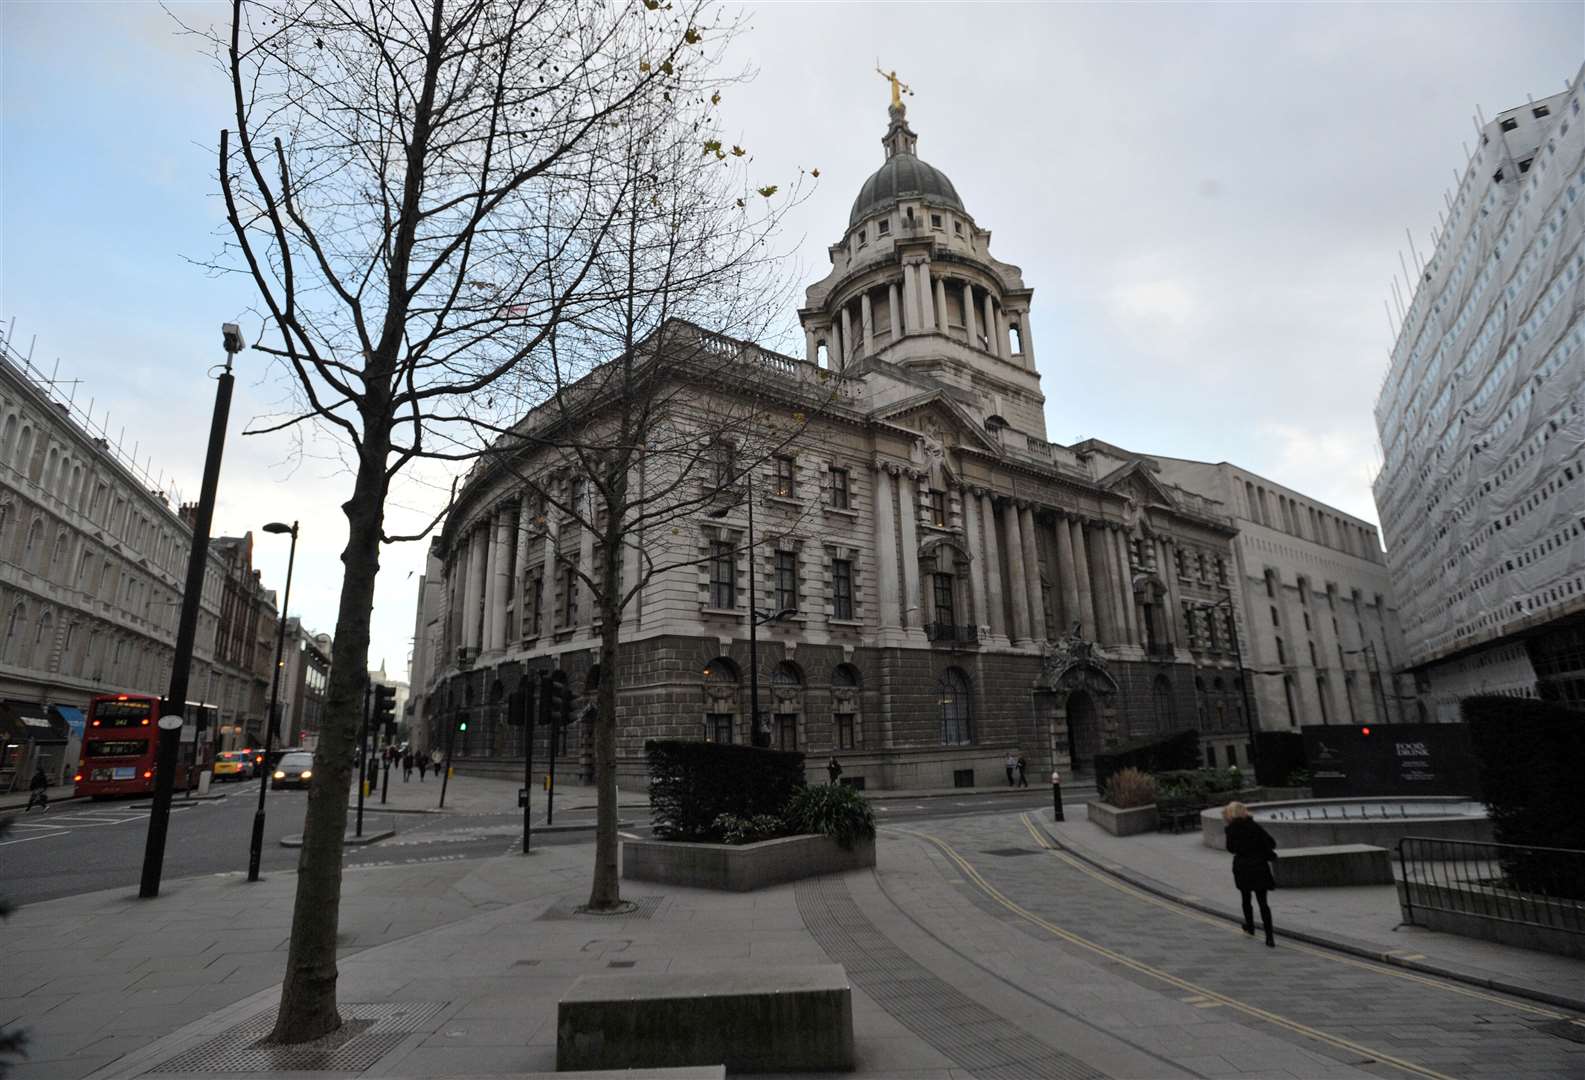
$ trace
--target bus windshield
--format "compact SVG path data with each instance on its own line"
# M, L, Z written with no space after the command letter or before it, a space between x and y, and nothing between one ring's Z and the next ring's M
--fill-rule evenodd
M100 701L95 703L92 710L92 726L115 727L130 727L145 726L150 725L154 702L147 700L130 700Z

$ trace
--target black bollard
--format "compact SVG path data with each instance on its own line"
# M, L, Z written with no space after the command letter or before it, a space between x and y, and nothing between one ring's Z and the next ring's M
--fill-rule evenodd
M1061 794L1060 774L1054 770L1052 774L1052 783L1054 806L1054 821L1060 822L1065 820Z

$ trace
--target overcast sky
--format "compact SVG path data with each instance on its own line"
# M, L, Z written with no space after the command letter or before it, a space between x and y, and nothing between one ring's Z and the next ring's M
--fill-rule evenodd
M1369 481L1379 459L1371 410L1391 342L1383 305L1408 226L1425 258L1431 230L1474 132L1471 119L1562 90L1585 56L1585 7L1573 3L1312 5L760 4L739 52L759 76L728 95L726 116L768 183L817 166L822 177L786 236L808 282L823 276L860 184L880 164L889 90L874 70L877 59L914 88L907 102L921 157L948 174L1000 259L1019 265L1035 294L1032 329L1053 441L1098 437L1131 449L1236 463L1374 522ZM35 363L59 368L144 458L195 497L213 392L206 370L220 358L218 324L241 316L253 301L242 280L212 278L190 263L217 250L214 154L228 88L156 5L7 2L0 9L3 70L0 158L0 320L14 320L22 349L36 334ZM284 439L234 434L281 396L258 359L243 355L215 522L217 535L256 531L255 560L272 588L284 581L285 541L257 531L269 519L303 520L292 610L318 631L334 629L348 477L335 459L298 457ZM370 664L406 669L423 548L411 543L384 552ZM396 494L391 530L417 524L443 496L411 484ZM191 21L215 18L213 4L171 4Z

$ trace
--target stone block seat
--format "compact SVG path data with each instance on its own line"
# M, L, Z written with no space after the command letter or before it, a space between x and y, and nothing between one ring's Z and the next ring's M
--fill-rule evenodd
M558 1001L557 1070L644 1069L721 1064L730 1072L852 1071L854 1062L851 986L841 964L795 966L764 966L705 972L586 975L577 979Z
M1278 857L1272 868L1278 887L1285 888L1373 885L1390 885L1394 883L1390 853L1385 848L1362 844L1346 844L1277 850Z

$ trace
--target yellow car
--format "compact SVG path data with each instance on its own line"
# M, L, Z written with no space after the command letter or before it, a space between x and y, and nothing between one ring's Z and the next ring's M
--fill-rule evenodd
M246 751L228 751L217 754L214 765L213 774L216 781L229 780L239 781L247 779L254 773L254 755Z

